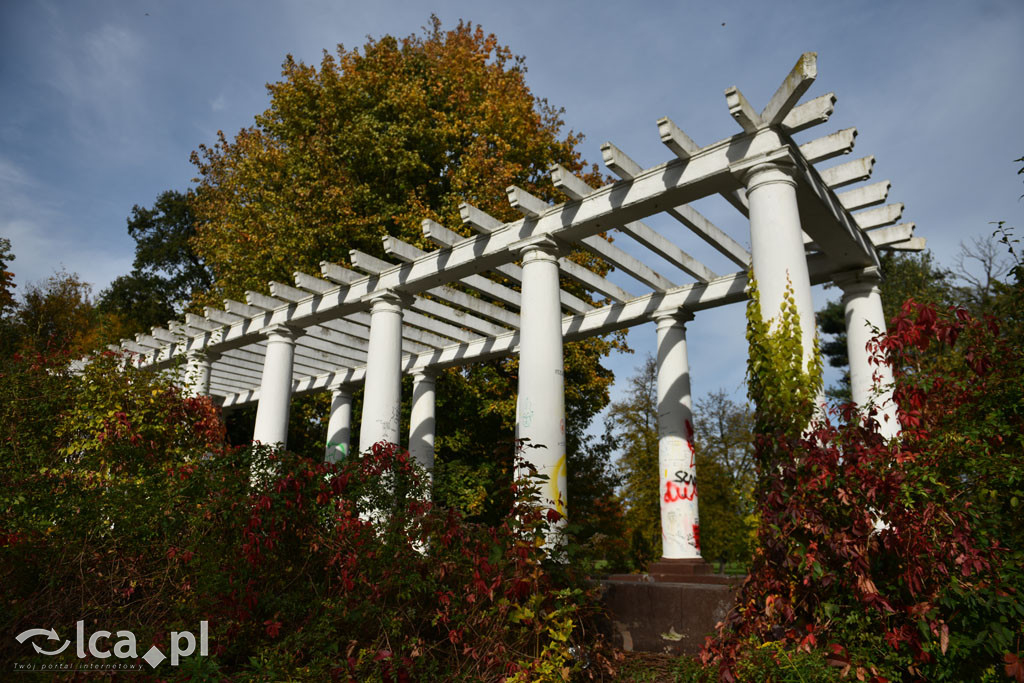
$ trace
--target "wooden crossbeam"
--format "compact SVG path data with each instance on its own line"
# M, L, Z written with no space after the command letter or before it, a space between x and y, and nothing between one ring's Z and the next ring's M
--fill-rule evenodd
M601 237L595 235L581 239L579 243L585 246L587 250L605 260L619 270L657 291L663 291L676 287L671 281L657 273L653 269Z
M347 285L361 279L363 276L355 272L333 263L322 261L320 265L322 274L325 279L340 284Z
M705 265L679 248L667 238L639 220L620 227L620 231L630 236L635 240L673 265L704 283L719 277Z
M549 204L542 199L517 186L513 185L506 189L508 199L512 207L528 218L538 218L551 208Z
M583 180L567 169L559 164L551 164L548 170L554 186L571 199L575 200L581 199L595 190Z
M678 158L686 160L700 151L700 147L671 120L667 117L663 117L657 121L660 139ZM745 217L749 217L749 208L744 189L733 189L720 194Z
M603 277L564 257L558 259L560 271L568 277L578 282L589 289L598 293L614 301L624 301L634 298L631 294Z
M817 76L816 53L812 52L803 53L760 114L761 123L768 126L781 124L786 117L796 105L805 92L810 88Z
M809 163L813 164L850 153L854 146L857 133L856 128L847 128L827 136L821 137L799 146L800 151Z
M265 356L265 346L254 345L243 349L234 349L221 355L212 365L212 371L216 371L223 367L236 367L236 372L247 371L251 374L256 385L260 384ZM319 374L325 370L323 361L311 358L309 354L296 349L293 359L293 378L303 376L310 373ZM327 367L333 367L332 363Z
M890 181L886 180L836 194L844 208L850 211L866 208L884 203L888 195L891 185Z
M875 160L875 156L868 156L847 162L819 171L821 177L825 184L834 189L865 180L871 176Z
M707 281L717 277L712 271L660 234L640 221L635 221L619 228L620 231L628 235L677 267L700 280ZM581 199L595 190L562 166L556 164L550 168L553 184L572 199ZM628 173L637 164L608 142L608 150L615 149L609 154L622 173ZM622 300L617 296L605 292L613 300ZM613 157L617 152L618 158Z
M699 280L706 282L718 276L702 263L676 246L663 236L640 221L635 221L620 227L620 230L685 272ZM644 171L640 165L610 142L602 144L602 153L605 164L615 173L624 179L631 180ZM572 187L572 192L580 192L583 186L577 184Z
M918 252L923 251L926 247L926 239L922 237L914 237L903 242L889 244L879 248L886 250L895 251Z
M660 138L663 144L664 144L681 159L687 159L700 151L700 147L668 117L663 117L657 121Z
M250 318L266 310L273 310L271 309L262 309L255 306L228 299L224 299L225 311L241 316L243 319Z
M519 293L497 284L480 275L461 278L461 282L485 294L519 307L522 305ZM463 237L434 221L427 219L422 224L424 234L441 247L450 248L471 239ZM593 308L581 299L564 290L560 290L560 302L563 307L574 313L584 312ZM493 269L519 285L522 281L522 267L512 264L503 264ZM514 296L514 300L500 297L508 297L510 292ZM518 190L525 197L529 194L524 191ZM495 293L502 296L497 297Z
M311 296L310 292L305 291L280 282L272 281L268 284L272 296L285 301L295 303L305 300Z
M307 349L313 353L311 357L344 366L367 362L367 351L354 349L308 334L299 338L296 342L296 350Z
M447 286L442 286L428 289L424 292L438 299L454 305L504 325L519 328L520 320L518 315L506 309ZM427 252L394 237L388 236L383 238L385 252L404 262L411 262L426 255Z
M463 340L475 338L475 335L465 332L459 325L486 335L506 333L508 330L492 324L463 312L417 296L413 300L409 311L404 311L404 319L410 324L440 335ZM350 250L350 259L354 267L364 270L372 274L382 273L392 268L392 264L357 250ZM437 319L417 315L416 311L433 316Z
M734 86L726 89L725 94L729 113L746 133L756 133L762 125L761 118L738 88Z
M164 345L161 341L150 335L142 333L137 333L135 336L135 341L137 345L149 349L158 349L163 347Z
M287 302L281 299L265 295L259 292L250 290L246 292L246 301L249 306L262 309L266 311L273 311L279 308L286 306Z
M907 241L912 238L915 227L915 223L905 223L869 230L866 233L876 247L880 247Z
M331 328L322 324L317 326L312 326L306 329L306 336L327 342L337 347L342 347L365 354L369 349L367 338L350 334L337 329ZM365 334L368 338L368 329Z
M402 348L404 352L417 353L421 352L426 348L439 348L451 343L449 339L424 330L418 329L403 325L403 335ZM318 324L324 327L357 336L361 339L369 339L369 329L371 322L371 317L369 313L364 311L350 313L343 319L322 321Z
M804 232L814 240L828 259L833 269L851 269L863 266L865 259L872 266L878 266L877 252L848 212L841 205L835 195L822 179L816 168L801 155L790 153L789 157L801 178L797 185L797 199L801 215L801 222Z
M337 284L303 272L297 271L293 273L293 278L295 282L295 286L300 289L315 294L324 294L338 287Z
M468 203L464 202L459 204L460 215L464 225L466 225L478 232L487 234L495 231L504 226L503 222L487 213Z
M185 313L185 319L186 325L200 329L211 331L219 330L223 325L191 313Z
M837 98L833 92L828 94L815 98L792 109L782 122L782 126L790 133L794 134L828 121L834 111L834 107Z
M890 225L899 220L902 215L904 207L903 203L894 203L859 212L853 215L859 227L865 230Z
M614 174L624 179L632 179L643 172L643 168L616 146L610 142L606 142L601 145L601 150L604 163Z
M245 317L226 311L208 306L204 308L204 313L207 318L213 322L222 324L223 325L230 325L243 319Z

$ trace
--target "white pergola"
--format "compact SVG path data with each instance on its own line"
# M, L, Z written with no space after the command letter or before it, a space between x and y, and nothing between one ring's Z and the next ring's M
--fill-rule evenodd
M871 177L874 156L820 168L820 164L852 152L856 129L846 129L797 145L791 135L828 122L836 100L832 93L797 104L816 76L816 54L807 52L797 63L761 112L757 112L736 87L725 91L729 112L742 131L710 145L699 146L667 117L656 124L669 159L645 169L610 142L602 146L604 165L621 180L594 189L561 166L550 168L551 179L567 200L554 206L512 185L507 198L523 217L507 224L468 204L461 205L462 222L475 233L469 238L427 219L422 231L438 248L428 252L390 236L383 239L388 262L353 249L350 268L323 261L320 274L294 273L294 284L270 282L269 293L249 291L244 302L232 301L120 343L142 367L179 370L182 382L230 407L258 403L254 442L286 444L290 397L323 390L333 393L326 458L336 460L349 452L352 387L364 383L359 451L379 441L400 442L401 375L414 376L409 451L426 468L433 465L435 371L517 353L520 358L516 436L545 447L529 449L526 456L549 480L546 491L552 506L564 512L566 470L562 344L656 320L658 349L659 457L665 559L699 559L697 499L685 326L693 312L745 300L749 268L756 274L765 317L776 314L789 283L800 316L806 364L816 335L810 285L832 280L844 290L853 398L858 405L879 404L885 435L893 436L897 427L888 385L892 375L869 364L866 346L873 329L886 329L879 296L878 249L922 250L925 240L913 236L914 223L898 224L903 205L886 203L889 181L853 186ZM735 271L718 274L683 250L684 242L641 221L663 213L723 255ZM718 194L750 221L750 251L689 205L696 200ZM599 257L636 283L630 291L564 257L579 248ZM654 266L621 248L630 240L687 275L689 282L672 282ZM582 284L601 305L594 305L560 288L561 276Z

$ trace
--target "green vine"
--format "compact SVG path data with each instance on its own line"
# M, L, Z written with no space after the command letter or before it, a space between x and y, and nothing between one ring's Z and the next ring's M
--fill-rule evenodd
M788 281L775 329L771 329L773 318L765 320L761 308L759 292L756 281L751 272L747 310L747 339L749 346L747 376L749 397L756 407L755 420L755 433L763 435L796 438L807 428L816 411L816 402L822 388L822 363L816 337L812 357L806 369L804 367L800 320L793 294L792 283Z

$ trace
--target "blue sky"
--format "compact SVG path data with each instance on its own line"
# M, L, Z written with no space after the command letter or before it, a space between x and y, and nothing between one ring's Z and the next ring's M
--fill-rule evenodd
M833 91L839 96L834 117L820 133L856 126L859 131L855 156L876 155L875 180L892 180L891 201L905 202L904 220L914 221L940 262L951 266L961 240L991 232L990 221L1004 219L1024 229L1017 157L1024 155L1021 115L1024 111L1024 4L1018 0L959 2L594 2L376 2L236 0L78 0L62 2L23 0L0 5L0 233L14 242L16 283L39 281L63 266L100 289L130 269L134 247L124 223L134 203L148 206L163 189L186 189L194 174L188 154L223 130L231 136L267 106L265 82L277 80L286 53L311 63L340 42L351 48L386 33L402 36L418 31L434 11L448 27L462 18L481 24L526 59L528 83L536 94L565 109L566 126L587 135L582 150L588 161L600 160L599 144L609 139L646 167L669 158L659 139L654 121L667 114L701 145L739 131L727 112L723 89L736 84L756 108L762 107L802 51L818 52L819 77L807 98ZM690 327L690 353L695 397L721 387L740 397L745 355L741 306L700 313ZM653 325L644 325L629 335L637 354L612 360L620 385L654 343ZM749 240L739 215L710 204L700 208L743 243ZM684 246L724 272L726 268L690 240ZM836 294L818 291L818 303Z

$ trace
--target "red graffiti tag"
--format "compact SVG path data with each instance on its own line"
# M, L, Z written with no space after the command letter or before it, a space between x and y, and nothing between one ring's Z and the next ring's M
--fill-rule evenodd
M691 459L690 466L691 468L695 466L695 450L693 445L694 433L692 423L689 419L685 421L685 425L687 436L687 446L691 454Z
M682 500L694 500L697 494L696 486L679 485L675 482L667 481L665 485L665 492L663 497L664 503L670 503Z
M699 552L700 548L700 534L699 525L695 523L692 527L693 537L693 545Z

